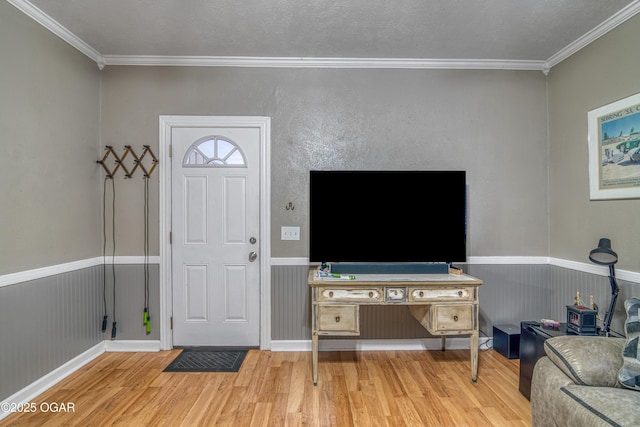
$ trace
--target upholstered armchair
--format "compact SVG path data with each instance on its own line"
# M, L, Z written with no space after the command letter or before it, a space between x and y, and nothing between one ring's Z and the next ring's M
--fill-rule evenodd
M570 335L554 337L545 341L546 357L539 359L535 366L532 380L531 401L532 422L534 427L561 426L640 426L640 366L638 346L640 335L640 322L638 318L640 299L633 298L625 302L627 317L625 324L626 338Z

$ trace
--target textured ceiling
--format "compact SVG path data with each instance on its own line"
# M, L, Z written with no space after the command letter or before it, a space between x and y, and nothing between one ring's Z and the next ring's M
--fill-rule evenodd
M628 0L365 0L33 0L32 4L102 55L145 55L348 58L408 58L546 60L635 1Z

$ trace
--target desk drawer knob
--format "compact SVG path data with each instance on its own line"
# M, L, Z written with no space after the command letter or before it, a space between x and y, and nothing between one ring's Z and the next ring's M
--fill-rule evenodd
M333 297L334 296L334 292L332 291L329 292L329 297Z
M419 294L420 297L424 297L424 292L422 291L420 291Z
M462 291L458 291L458 296L461 297L463 296L463 292Z
M453 320L457 322L458 321L458 317L459 316L455 315L453 316Z
M335 319L336 323L339 323L341 319L340 316L336 316Z
M369 298L373 298L373 294L374 296L373 292L370 291L368 295L369 295Z

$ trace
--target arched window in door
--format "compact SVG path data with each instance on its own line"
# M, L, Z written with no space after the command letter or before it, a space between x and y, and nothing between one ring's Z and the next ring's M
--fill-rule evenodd
M193 143L186 153L183 160L183 167L247 167L245 156L240 147L235 143L229 139L221 136L208 136Z

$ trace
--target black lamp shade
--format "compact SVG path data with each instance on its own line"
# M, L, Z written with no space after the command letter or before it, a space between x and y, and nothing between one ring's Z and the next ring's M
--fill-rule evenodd
M618 261L618 257L616 253L611 248L611 243L610 239L606 238L601 238L599 241L598 247L592 250L589 255L589 259L594 263L601 265L605 265L609 266L614 264Z

